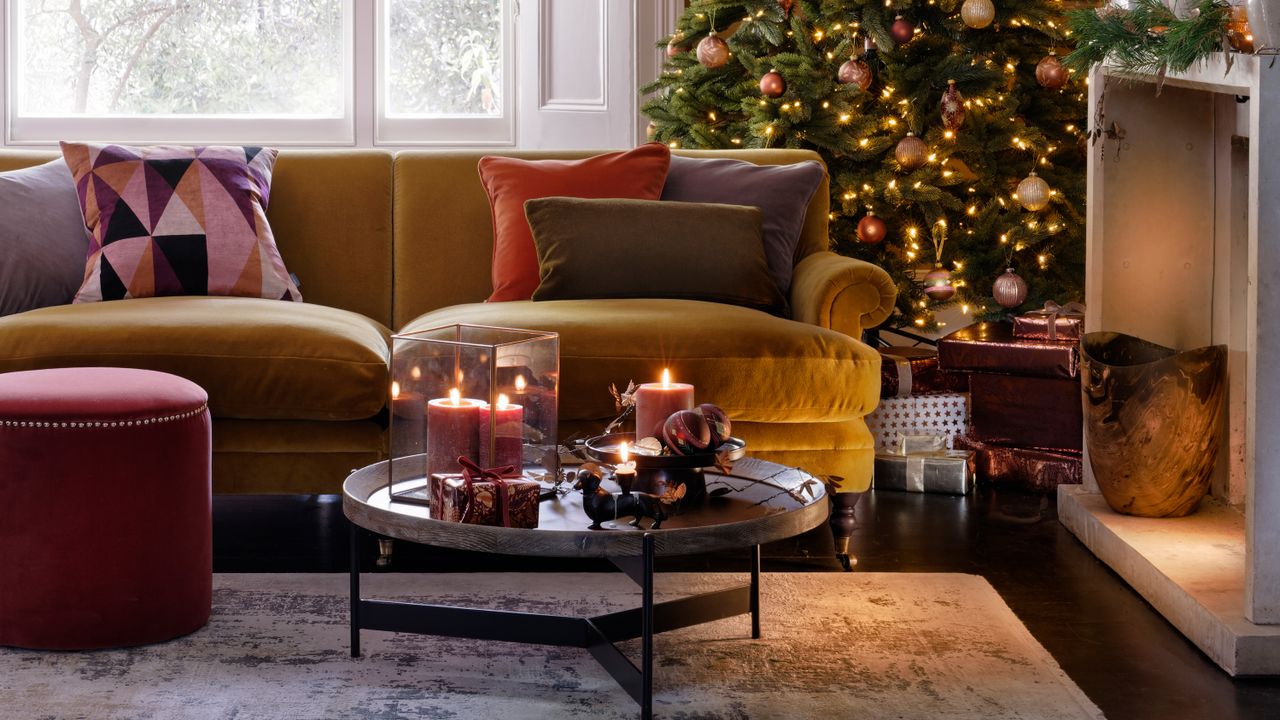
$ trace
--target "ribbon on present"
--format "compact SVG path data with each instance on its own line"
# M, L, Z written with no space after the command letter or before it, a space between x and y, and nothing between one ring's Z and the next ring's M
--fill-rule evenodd
M489 468L481 468L476 462L465 456L460 456L457 461L461 467L467 503L460 517L460 522L465 522L468 515L471 511L475 495L473 483L486 481L494 483L497 490L496 496L503 527L510 527L509 494L510 488L507 482L509 476L515 474L515 467L511 465Z
M934 435L905 435L899 432L897 446L892 454L906 458L906 490L910 492L925 492L924 475L925 463L928 458L948 457L945 437Z
M901 398L910 397L912 392L912 373L910 359L899 356L893 356L898 378L896 397Z
M1046 318L1047 323L1048 339L1052 341L1057 341L1057 331L1056 327L1058 318L1078 318L1083 320L1086 310L1085 305L1075 302L1069 302L1062 306L1052 300L1047 300L1043 309L1030 311L1024 315Z

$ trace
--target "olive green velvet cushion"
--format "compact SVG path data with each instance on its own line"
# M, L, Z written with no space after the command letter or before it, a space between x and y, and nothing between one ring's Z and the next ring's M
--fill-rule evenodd
M758 208L733 205L617 199L590 199L551 197L526 201L525 210L538 258L540 283L533 295L534 301L551 300L618 298L668 298L721 302L778 313L786 303L769 272L762 237L762 213Z
M698 402L716 402L736 421L794 423L858 420L875 408L879 400L879 357L874 349L846 335L732 305L686 300L652 299L528 301L466 304L431 312L407 324L404 333L458 322L554 331L561 335L560 420L595 420L614 416L614 401L608 391L610 383L657 381L663 368L670 367L674 380L696 384Z
M172 373L194 381L209 393L211 413L220 418L312 420L353 420L371 417L384 408L387 385L388 329L360 314L321 305L239 297L161 297L43 308L0 318L0 372L50 367L111 366L143 368Z

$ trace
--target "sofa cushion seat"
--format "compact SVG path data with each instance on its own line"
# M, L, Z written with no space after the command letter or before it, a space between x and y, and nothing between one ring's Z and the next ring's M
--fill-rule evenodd
M695 383L698 401L719 404L732 419L748 422L835 422L862 418L877 406L879 395L879 356L873 349L846 335L770 315L758 310L701 301L658 299L523 301L458 305L430 312L408 323L401 333L458 323L502 326L558 332L561 337L560 419L564 421L605 419L616 414L608 385L657 381L663 367L670 367L675 381Z
M210 409L216 417L249 419L354 420L372 417L384 407L387 387L388 330L379 323L356 313L320 305L238 297L161 297L43 308L0 318L0 371L73 366L116 366L149 369L176 374L195 382L208 392Z

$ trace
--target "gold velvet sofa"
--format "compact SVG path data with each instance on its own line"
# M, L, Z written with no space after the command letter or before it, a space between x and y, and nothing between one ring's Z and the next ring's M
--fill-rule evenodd
M283 150L276 165L268 214L285 263L300 279L305 303L239 298L166 297L45 308L0 318L0 372L48 367L106 365L155 369L185 376L207 389L214 418L214 492L337 492L348 471L384 457L389 329L411 330L458 322L543 329L562 334L561 435L599 428L614 412L608 384L649 381L668 365L680 380L697 384L699 400L718 403L734 418L735 431L761 457L844 478L841 490L864 491L871 481L872 441L863 419L879 402L879 354L857 340L862 329L880 323L892 309L896 290L888 275L876 266L827 252L828 187L824 181L808 209L791 296L792 320L733 306L681 300L616 300L483 303L490 290L491 220L488 202L477 173L478 151ZM741 151L699 153L774 165L819 158L809 151ZM0 151L0 172L46 162L56 153ZM582 158L590 153L514 152L523 158Z

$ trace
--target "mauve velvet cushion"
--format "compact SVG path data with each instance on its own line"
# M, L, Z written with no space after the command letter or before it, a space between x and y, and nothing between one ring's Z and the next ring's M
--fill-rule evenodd
M661 199L665 201L729 204L758 207L763 213L763 241L770 274L785 298L789 294L797 250L809 202L826 173L820 163L812 161L776 166L762 166L739 160L720 158L689 158L673 155Z
M699 300L743 306L778 313L786 304L769 274L761 238L761 213L757 208L719 204L674 203L641 200L552 197L529 200L524 204L539 263L540 283L532 296L534 301L615 298L661 298Z
M38 166L0 173L0 317L41 307L70 303L83 278L88 239L71 174L65 163L60 159Z

